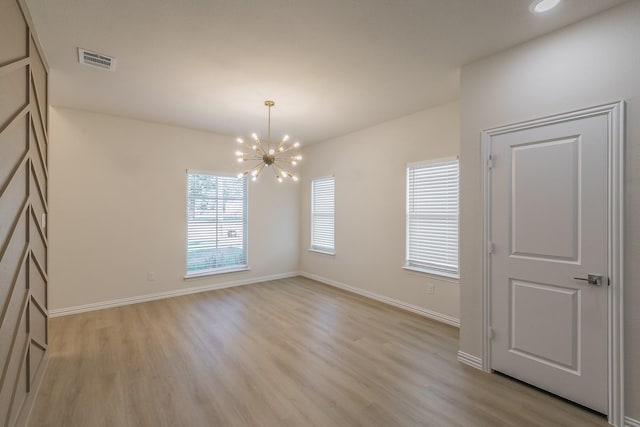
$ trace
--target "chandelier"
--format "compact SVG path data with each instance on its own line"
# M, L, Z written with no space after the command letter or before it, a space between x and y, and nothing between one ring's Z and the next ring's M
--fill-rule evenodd
M288 178L298 182L298 177L294 175L285 168L289 166L296 166L298 162L302 160L301 154L294 154L292 151L300 147L300 143L296 142L292 144L288 144L289 136L285 134L278 144L271 144L270 113L271 108L276 104L271 100L266 100L264 105L268 107L268 127L266 144L261 140L256 133L251 134L252 141L248 142L241 138L237 138L236 142L242 146L241 150L236 151L237 161L241 163L257 161L256 165L237 175L239 179L246 176L251 176L252 181L256 181L265 167L272 168L278 181L281 182Z

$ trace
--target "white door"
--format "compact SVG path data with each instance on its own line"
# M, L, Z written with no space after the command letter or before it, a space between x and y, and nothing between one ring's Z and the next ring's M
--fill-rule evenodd
M490 149L493 163L490 172L490 220L488 236L493 247L489 256L490 282L491 368L603 413L607 412L607 187L607 116L596 116L528 128L491 136ZM595 283L586 282L589 274L603 277Z

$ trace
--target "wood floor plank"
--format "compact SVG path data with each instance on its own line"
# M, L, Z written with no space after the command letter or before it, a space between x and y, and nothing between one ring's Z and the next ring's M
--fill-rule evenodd
M298 277L51 319L50 363L30 420L30 426L280 426L368 426L459 426L488 427L607 426L606 418L506 377L484 373L457 362L458 329L304 278Z

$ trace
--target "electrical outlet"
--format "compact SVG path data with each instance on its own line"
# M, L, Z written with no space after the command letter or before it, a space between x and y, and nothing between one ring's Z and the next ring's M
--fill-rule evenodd
M426 290L427 294L433 295L434 293L434 285L431 283L427 283Z
M156 277L155 276L155 272L148 272L147 280L150 282L151 282L155 281Z

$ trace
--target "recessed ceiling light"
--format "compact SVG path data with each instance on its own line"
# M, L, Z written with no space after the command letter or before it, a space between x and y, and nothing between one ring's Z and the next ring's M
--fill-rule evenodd
M534 13L543 13L549 11L557 6L560 2L560 0L534 0L530 6L530 11Z

